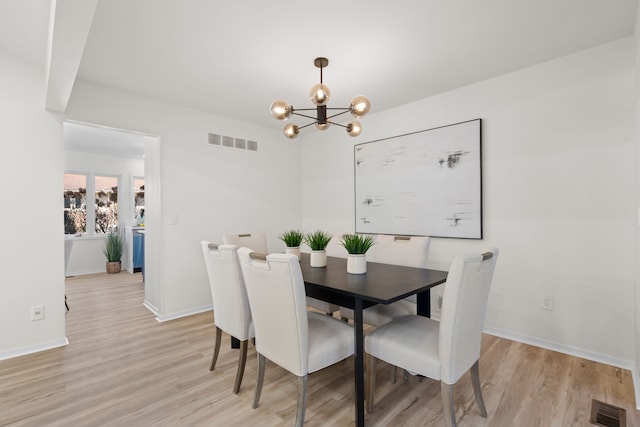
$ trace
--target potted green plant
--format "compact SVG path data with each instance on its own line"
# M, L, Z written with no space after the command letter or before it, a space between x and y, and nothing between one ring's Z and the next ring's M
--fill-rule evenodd
M357 274L362 274L366 273L366 253L375 243L375 237L370 235L358 234L345 234L340 243L348 252L347 263L347 269L348 273Z
M108 233L104 243L103 252L106 258L106 269L107 273L119 273L121 270L121 260L124 252L125 244L124 235L120 232L111 232Z
M292 229L282 233L279 238L284 242L286 247L285 250L286 253L290 253L300 257L300 245L302 244L305 234L301 231Z
M310 263L311 267L326 267L327 261L326 248L332 238L331 234L318 229L316 232L306 234L303 241L311 248Z

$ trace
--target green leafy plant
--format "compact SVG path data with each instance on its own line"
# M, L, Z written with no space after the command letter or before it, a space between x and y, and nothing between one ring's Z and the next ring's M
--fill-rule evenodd
M375 237L370 235L356 234L345 234L342 239L340 243L347 251L350 254L365 254L375 243Z
M299 247L303 241L304 237L304 233L298 230L288 230L283 233L279 238L284 242L287 247Z
M114 262L121 261L125 246L125 242L124 238L123 233L119 232L112 232L108 234L103 247L103 252L108 262Z
M316 232L306 234L304 238L304 242L313 250L325 250L331 239L332 235L329 233L320 230L314 231Z

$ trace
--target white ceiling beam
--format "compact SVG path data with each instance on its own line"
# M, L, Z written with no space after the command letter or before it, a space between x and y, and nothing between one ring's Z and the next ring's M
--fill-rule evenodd
M99 0L51 0L51 13L50 17L46 67L46 93L45 106L47 110L62 112L66 110L76 78L97 5Z

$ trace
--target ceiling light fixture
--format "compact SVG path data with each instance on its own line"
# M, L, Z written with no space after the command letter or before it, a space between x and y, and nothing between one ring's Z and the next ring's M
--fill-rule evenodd
M346 125L343 125L330 120L335 117L350 112L354 117L359 118L364 116L370 111L370 101L366 96L358 95L352 99L349 107L345 108L327 108L327 104L331 96L329 88L323 84L322 74L323 68L327 67L329 62L327 58L319 57L314 59L314 65L320 69L320 82L312 87L309 95L311 100L317 107L313 108L296 109L285 100L276 100L271 105L271 113L274 118L281 121L288 120L292 115L296 115L314 120L315 121L300 127L293 123L288 123L284 128L284 135L291 139L296 138L301 129L315 124L318 129L325 130L332 124L339 126L344 127L349 135L355 137L361 134L362 126L358 120L352 121ZM316 110L316 117L304 114L298 113L298 111L312 111ZM327 110L339 110L339 112L328 116Z

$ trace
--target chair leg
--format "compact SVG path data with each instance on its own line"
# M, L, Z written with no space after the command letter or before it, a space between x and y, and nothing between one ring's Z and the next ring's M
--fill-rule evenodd
M407 370L405 370L407 369L403 370L403 381L406 382L409 380L409 374Z
M366 354L367 370L367 377L368 379L367 383L366 404L366 409L367 413L371 413L373 410L374 397L375 383L375 357L369 354Z
M216 336L214 350L212 361L210 368L210 371L214 371L215 367L219 353L221 343L221 339L222 333L221 329L216 326Z
M479 375L479 361L476 361L470 370L472 383L474 391L475 399L480 411L481 416L487 418L487 413L485 405L483 398Z
M234 394L238 394L241 384L243 377L245 367L246 363L248 344L248 340L244 340L240 342L240 348L237 371L233 392Z
M305 376L298 377L298 391L297 412L295 426L298 427L302 427L304 424L306 404L307 375L303 375Z
M258 405L263 385L265 369L265 357L258 352L258 365L256 387L252 407L254 409L258 407Z
M67 301L67 297L65 293L65 306L67 311L71 310L69 308L69 306Z
M396 383L397 375L397 366L394 365L392 368L392 376L391 383L394 384Z
M453 394L453 384L447 384L441 381L441 390L443 402L443 409L445 424L448 427L456 427L455 412Z

